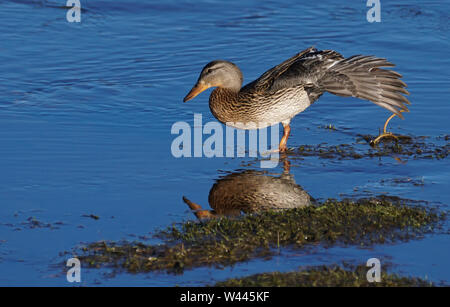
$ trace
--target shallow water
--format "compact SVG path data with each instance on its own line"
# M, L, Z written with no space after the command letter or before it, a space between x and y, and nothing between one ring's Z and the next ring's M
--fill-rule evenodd
M171 155L171 125L178 121L193 123L193 113L202 113L204 122L214 121L207 104L208 91L189 103L183 104L182 99L196 80L201 68L210 60L221 58L233 61L240 66L248 83L266 70L312 44L321 49L334 49L346 56L357 54L371 54L386 58L396 64L411 93L411 108L404 121L395 118L389 126L393 132L415 136L429 136L430 143L448 134L450 71L448 32L450 5L439 2L401 1L382 1L381 23L368 23L366 1L354 1L351 5L336 1L302 4L295 1L163 1L82 1L82 22L78 24L66 22L65 1L37 1L17 0L0 2L0 64L3 72L0 77L0 285L68 285L62 264L68 256L59 254L71 250L82 242L105 240L137 239L172 223L195 218L182 201L184 195L207 208L209 190L216 180L228 172L259 168L252 158L176 159ZM160 274L107 276L103 270L82 270L83 285L202 285L227 278L271 270L292 270L301 265L339 262L344 259L362 263L373 256L396 264L396 271L437 281L450 281L450 247L448 234L427 235L423 240L391 245L379 245L370 250L339 247L301 253L286 252L269 261L256 260L220 270L207 268L190 271L181 276ZM314 198L340 197L344 195L361 196L383 193L430 202L448 210L450 167L447 159L410 159L403 165L391 157L342 160L311 157L292 161L291 175ZM320 100L293 120L289 145L295 147L304 144L353 144L358 134L376 134L390 112L365 101L325 94ZM336 131L319 128L330 124L336 127ZM91 214L98 216L98 220L84 216ZM281 165L272 172L282 172Z

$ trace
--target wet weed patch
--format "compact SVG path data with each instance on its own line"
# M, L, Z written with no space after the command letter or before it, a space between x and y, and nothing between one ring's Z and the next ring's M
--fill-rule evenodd
M216 283L214 286L219 287L432 287L437 285L425 279L414 277L405 277L397 274L385 272L381 272L381 281L369 283L366 277L368 268L362 265L356 266L346 265L340 266L336 265L324 266L319 266L307 267L297 271L281 273L277 272L263 273L241 278L229 279L225 281Z
M450 152L449 136L441 137L437 137L434 142L430 142L431 137L415 137L402 135L398 135L397 139L391 138L385 138L378 144L374 146L370 145L375 136L369 135L359 135L356 140L356 144L348 144L330 145L326 144L306 145L302 145L289 151L289 155L293 157L317 157L325 159L333 159L346 160L367 158L386 157L391 156L408 159L434 159L439 160L447 158ZM358 144L366 144L370 147L362 146L358 146Z
M434 210L415 205L412 206L399 198L380 197L356 200L327 200L312 206L278 211L268 211L256 214L247 215L237 218L218 218L200 222L192 221L174 225L159 231L154 235L164 243L153 245L145 244L141 242L98 242L86 245L76 251L81 262L92 267L108 267L122 270L132 273L159 271L170 273L181 273L186 269L208 266L223 267L257 258L268 258L280 252L281 248L299 249L311 244L320 244L327 246L338 244L366 247L377 244L420 238L426 233L432 232L446 216Z

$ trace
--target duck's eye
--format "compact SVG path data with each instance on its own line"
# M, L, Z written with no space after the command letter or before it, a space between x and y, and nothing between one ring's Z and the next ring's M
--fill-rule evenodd
M213 70L214 69L209 68L204 72L207 74L211 73Z

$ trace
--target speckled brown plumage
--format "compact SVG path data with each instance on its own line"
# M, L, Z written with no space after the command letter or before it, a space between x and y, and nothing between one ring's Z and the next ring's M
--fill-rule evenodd
M209 87L217 87L211 94L209 102L210 109L214 116L220 121L239 128L249 129L260 128L282 122L286 129L292 118L299 113L303 111L313 103L326 91L339 96L351 96L368 100L402 117L401 111L408 111L406 105L410 101L402 94L409 94L405 88L406 84L400 80L401 75L393 71L380 68L396 66L385 59L369 56L356 55L346 59L336 51L330 50L320 51L311 47L267 71L256 80L242 87L243 76L240 70L235 64L225 61L213 61L204 67L196 84L189 94L185 97L184 101L190 100ZM251 123L257 124L252 126L243 126L232 123L246 124ZM286 142L288 134L284 136Z
M312 200L308 193L301 188L295 181L292 175L286 172L282 175L277 177L268 175L262 172L256 171L245 171L237 173L233 173L222 178L217 181L210 190L208 199L209 204L213 211L201 211L200 217L231 216L237 216L242 213L250 213L268 210L297 208L311 205ZM194 204L185 198L185 202L193 209L199 210L201 206Z
M267 210L272 209L286 209L306 206L311 204L311 197L300 186L296 184L291 174L284 174L280 177L268 176L261 172L253 171L243 171L245 172L231 174L221 179L211 188L208 199L210 206L219 214L226 214L231 211L235 211L247 213Z

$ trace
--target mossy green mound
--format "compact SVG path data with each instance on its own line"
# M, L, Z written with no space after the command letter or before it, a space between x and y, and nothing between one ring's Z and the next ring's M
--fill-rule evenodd
M270 257L281 247L292 248L301 248L307 245L320 243L325 245L340 244L349 244L361 246L369 246L375 243L382 243L410 239L431 231L442 216L434 212L421 207L404 205L402 199L381 197L356 201L346 200L328 200L319 205L281 211L270 211L234 219L226 218L215 219L203 222L187 222L180 225L174 225L157 233L156 236L164 240L165 244L155 245L147 245L142 243L128 242L110 243L104 242L94 243L82 248L84 255L78 256L82 262L94 267L111 266L132 272L163 271L180 274L183 270L203 266L214 266L218 267L230 265L255 258Z
M299 271L283 273L277 272L257 274L242 278L232 279L217 283L215 287L431 287L435 285L429 281L420 278L412 277L403 277L396 274L381 272L381 282L368 283L366 275L369 268L362 266L353 267L327 266L316 266L306 268Z

